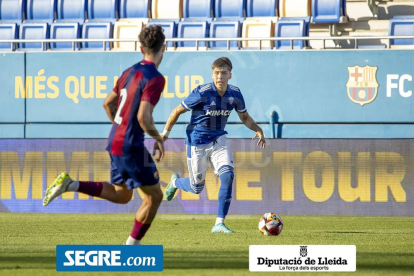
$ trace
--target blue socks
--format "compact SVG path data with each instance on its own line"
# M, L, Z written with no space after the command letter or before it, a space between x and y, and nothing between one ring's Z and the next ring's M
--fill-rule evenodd
M221 183L218 197L218 201L219 203L217 216L218 218L222 218L224 219L228 213L231 201L232 195L232 186L234 178L233 168L227 165L220 168L219 172Z

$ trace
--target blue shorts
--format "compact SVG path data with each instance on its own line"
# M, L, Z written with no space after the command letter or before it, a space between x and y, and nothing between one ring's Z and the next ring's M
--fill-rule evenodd
M150 186L159 183L159 175L155 164L151 156L148 151L144 146L139 148L135 148L133 154L118 156L110 154L111 162L111 184L121 184L125 183L129 189L133 189L138 188L142 186Z

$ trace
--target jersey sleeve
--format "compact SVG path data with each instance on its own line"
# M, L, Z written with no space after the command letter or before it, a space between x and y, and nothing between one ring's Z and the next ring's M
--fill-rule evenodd
M237 93L236 100L236 111L239 113L244 113L248 110L246 108L244 99L242 94L241 93Z
M181 104L185 110L186 109L188 111L192 110L196 105L200 103L201 99L201 96L197 88L195 88L192 92Z
M116 93L118 96L120 93L120 84L123 77L123 75L119 78L118 79L115 86L112 91Z
M130 71L130 69L129 69L125 71L124 71L120 77L118 79L115 86L112 91L116 93L118 95L120 94L120 90L122 89L125 84L125 81Z
M165 84L165 80L163 76L159 76L153 78L145 85L141 99L141 101L145 101L150 103L154 106L157 104L160 98L161 94L164 89Z

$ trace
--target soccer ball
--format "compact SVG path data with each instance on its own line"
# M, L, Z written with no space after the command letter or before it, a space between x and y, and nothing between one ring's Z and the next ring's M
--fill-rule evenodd
M282 218L278 215L273 213L265 213L260 219L258 224L258 228L263 235L268 236L276 236L280 234L282 230L283 226Z

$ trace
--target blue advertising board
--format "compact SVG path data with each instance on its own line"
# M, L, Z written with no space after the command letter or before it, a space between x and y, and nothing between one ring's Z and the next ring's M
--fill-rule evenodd
M154 112L154 119L160 131L171 112L197 85L211 82L211 64L219 56L229 56L234 66L230 83L241 88L249 114L264 126L270 121L270 113L277 111L277 121L280 125L280 138L412 138L414 130L411 124L414 120L412 94L413 87L414 57L411 51L359 51L345 50L340 51L268 51L196 52L166 52L159 70L166 77L166 85L161 99ZM104 138L109 127L105 125L108 121L102 106L103 100L112 89L119 75L130 66L142 58L142 54L136 52L122 53L118 52L100 53L76 52L77 53L27 53L23 55L6 54L7 64L14 64L2 76L5 81L2 90L10 92L1 96L1 105L6 115L0 119L0 128L6 127L4 123L25 123L25 138ZM249 137L241 126L232 131L236 137ZM187 113L180 117L179 122L188 122L191 114ZM240 122L234 111L230 116L229 122ZM173 131L173 137L184 137L183 131ZM64 124L69 124L70 135L66 137ZM271 128L265 133L270 136ZM22 107L26 104L26 114Z

